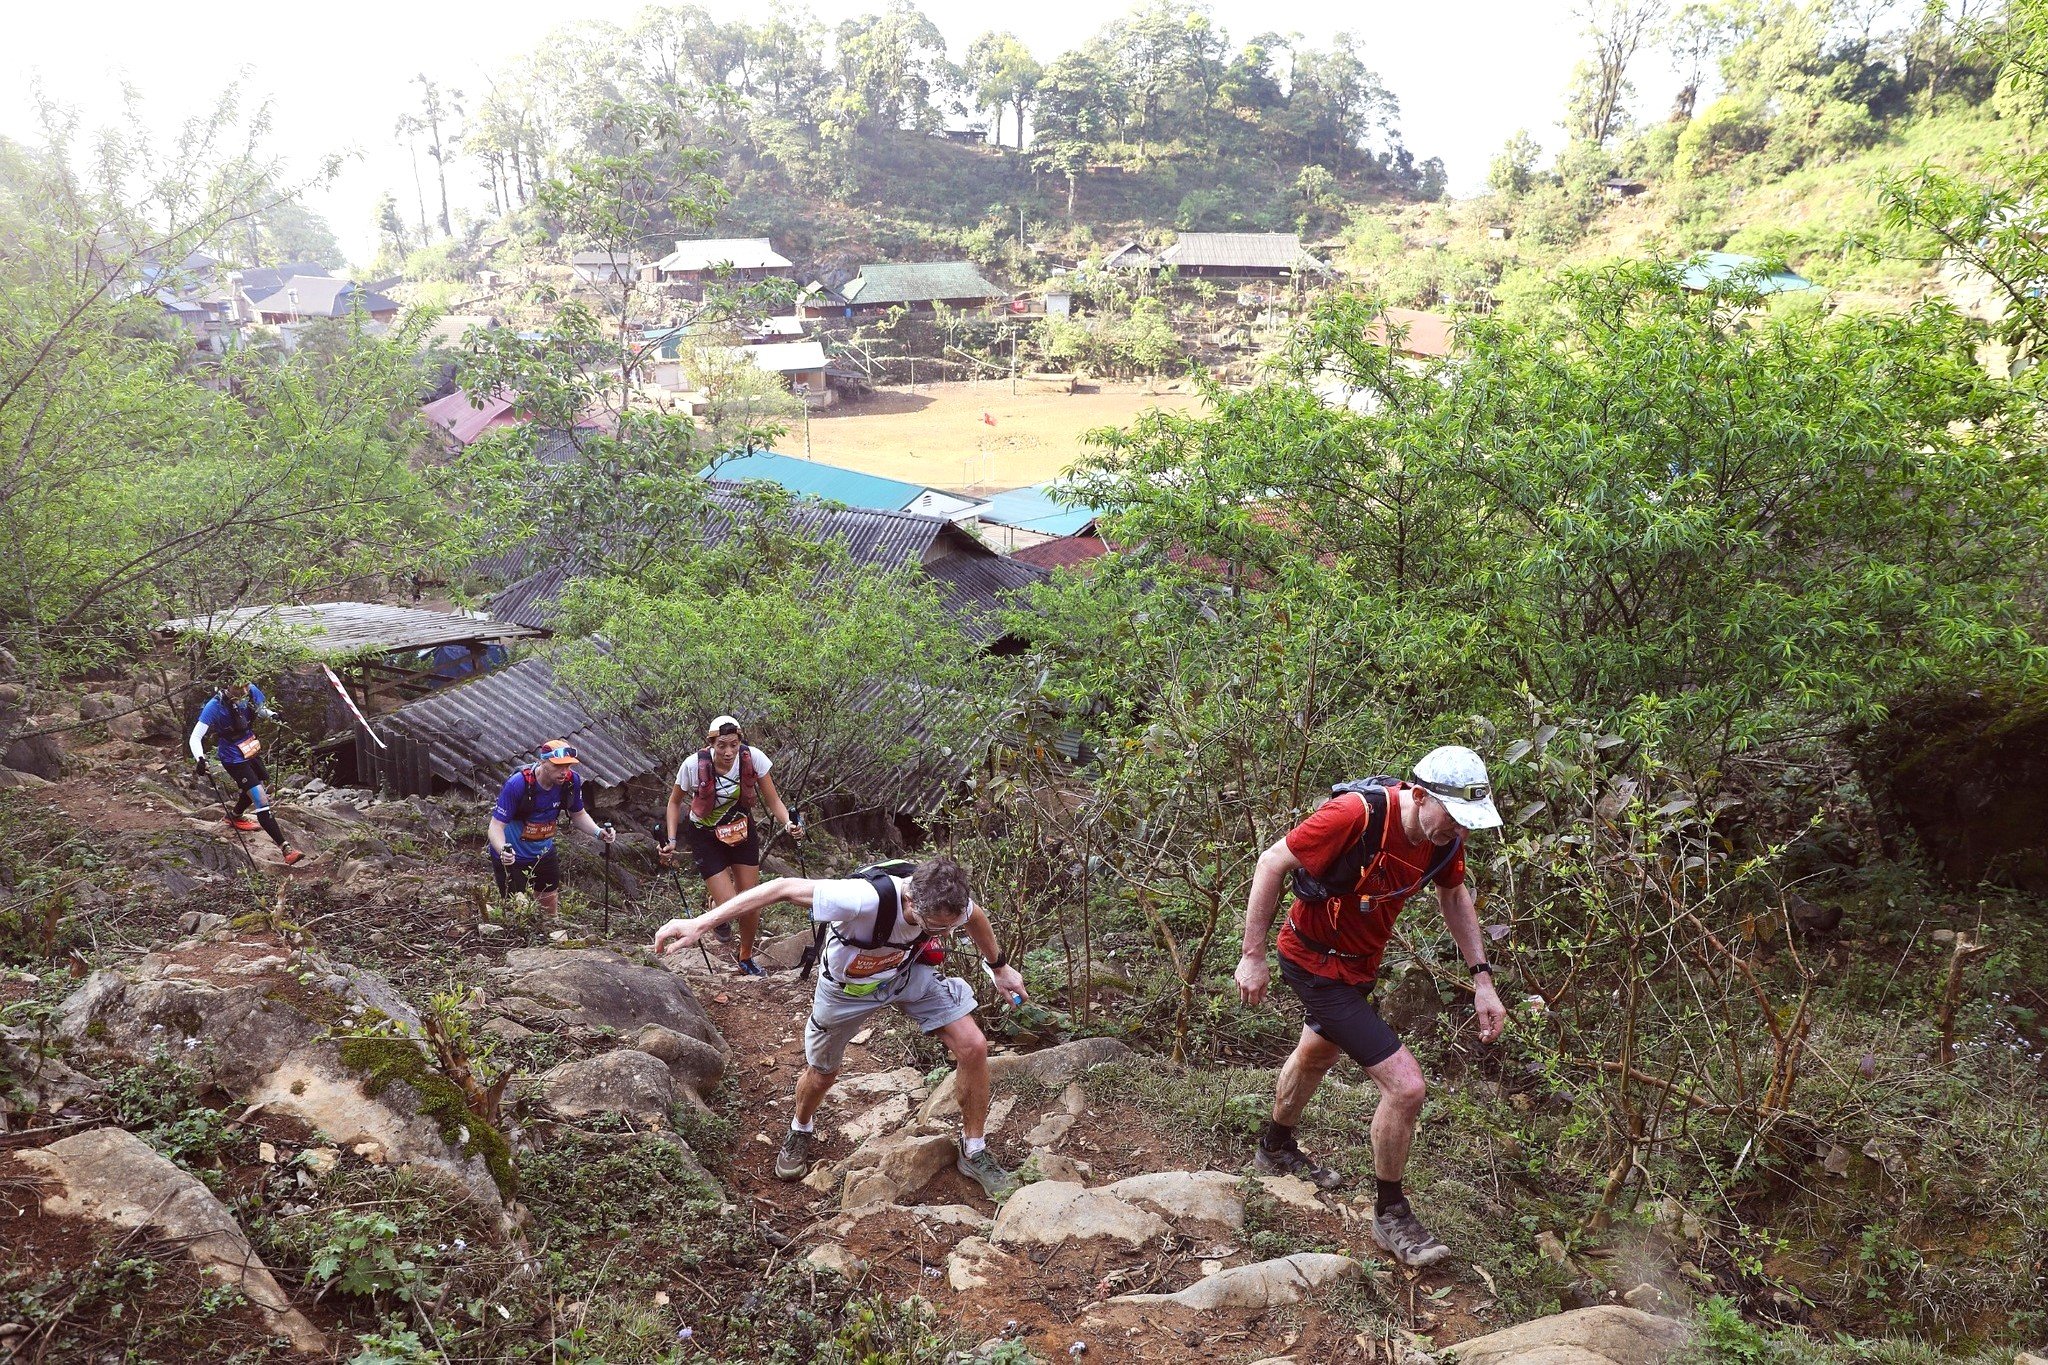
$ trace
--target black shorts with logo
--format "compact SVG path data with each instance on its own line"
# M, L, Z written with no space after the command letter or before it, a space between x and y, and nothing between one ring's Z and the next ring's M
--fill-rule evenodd
M1369 1068L1393 1056L1403 1045L1401 1039L1379 1014L1371 1000L1372 983L1353 985L1308 971L1283 956L1280 960L1282 978L1303 1003L1308 1027L1353 1058L1363 1068Z
M551 847L548 852L536 859L519 859L508 867L497 856L486 849L486 855L492 867L500 894L507 895L525 891L529 888L538 893L558 891L560 884L559 863L556 850Z
M735 866L759 867L760 857L759 820L749 814L747 837L736 844L726 844L718 838L714 827L703 826L686 817L682 823L680 834L689 851L698 874L707 880Z
M253 755L234 762L223 762L222 767L242 792L247 792L257 785L270 782L263 758L259 755Z

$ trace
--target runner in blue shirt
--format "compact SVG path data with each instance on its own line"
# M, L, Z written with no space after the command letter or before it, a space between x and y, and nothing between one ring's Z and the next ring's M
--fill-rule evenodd
M305 855L289 846L269 805L266 785L269 779L254 726L257 717L270 718L275 715L261 689L250 683L234 682L221 688L204 704L187 743L200 775L206 775L204 742L211 733L215 740L215 755L241 794L226 822L237 831L253 831L260 827L277 844L287 865L298 863ZM254 820L247 815L253 804Z
M560 875L554 844L558 828L565 818L606 845L614 841L613 831L600 828L585 808L576 750L566 740L550 740L540 747L537 761L512 774L501 788L491 816L488 835L495 878L502 895L526 890L530 883L543 910L552 915L558 911Z

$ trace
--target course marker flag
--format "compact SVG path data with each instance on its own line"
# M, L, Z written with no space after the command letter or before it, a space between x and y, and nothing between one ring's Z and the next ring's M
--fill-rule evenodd
M388 747L370 725L366 717L347 692L341 680L330 667L323 663L321 667L331 685L366 732L382 748Z

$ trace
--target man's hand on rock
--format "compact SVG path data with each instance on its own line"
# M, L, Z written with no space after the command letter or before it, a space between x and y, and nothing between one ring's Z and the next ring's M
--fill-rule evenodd
M658 956L675 949L695 946L707 931L707 927L698 918L682 917L669 921L660 927L655 937L653 951Z
M1242 1003L1248 1006L1257 1006L1264 998L1270 985L1270 969L1265 959L1247 954L1241 957L1234 974Z

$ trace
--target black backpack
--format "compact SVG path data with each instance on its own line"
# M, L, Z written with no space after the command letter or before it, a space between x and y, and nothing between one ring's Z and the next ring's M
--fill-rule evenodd
M513 818L523 824L531 820L537 804L537 794L540 789L537 777L537 765L527 765L519 770L523 780L521 793L514 803ZM580 775L572 771L566 777L567 787L562 794L558 811L561 818L566 819L571 816L570 803L580 788Z
M1319 876L1311 873L1305 866L1295 868L1292 877L1293 891L1302 902L1318 908L1356 888L1362 875L1381 852L1388 813L1387 788L1400 784L1400 779L1384 774L1332 785L1331 798L1347 794L1359 794L1370 812L1364 833ZM1462 830L1428 867L1416 883L1398 894L1406 897L1443 871L1463 846Z
M915 870L916 864L909 860L892 858L857 869L850 876L868 881L875 889L880 902L875 921L875 932L869 939L857 939L839 930L836 925L823 921L814 922L812 942L806 949L798 966L799 979L808 980L822 958L822 950L828 932L834 933L845 945L864 950L886 947L902 947L913 956L932 936L924 931L908 944L894 944L889 941L900 914L900 901L894 878L908 878Z

